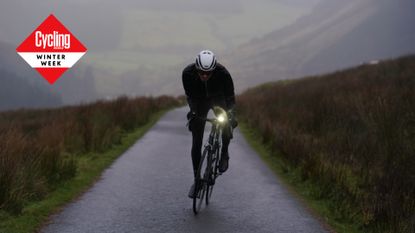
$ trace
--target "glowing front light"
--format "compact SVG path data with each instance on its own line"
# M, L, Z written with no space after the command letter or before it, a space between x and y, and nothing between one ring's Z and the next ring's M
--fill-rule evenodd
M223 115L219 115L218 118L217 118L220 123L223 123L225 121L225 117Z

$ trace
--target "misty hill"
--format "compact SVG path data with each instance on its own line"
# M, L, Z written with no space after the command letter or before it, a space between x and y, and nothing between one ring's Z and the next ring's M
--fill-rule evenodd
M49 92L44 88L40 86L33 83L28 82L21 77L9 72L5 70L0 70L0 81L3 85L0 85L0 111L19 108L28 108L49 107L53 107L61 105L62 103L60 96L56 94Z
M236 84L240 89L270 80L291 78L331 71L344 68L374 60L390 58L415 52L415 15L413 11L415 7L415 2L410 0L352 0L348 1L336 0L326 0L319 3L310 14L301 18L291 25L271 33L259 39L254 40L240 47L232 53L227 55L226 59L238 80Z
M71 104L83 102L88 102L97 98L95 87L95 81L92 68L81 64L77 64L71 69L65 72L63 76L53 85L49 84L16 53L15 46L0 41L0 110L6 110L19 108L46 107L51 107L66 104Z
M21 59L19 60L14 48L10 45L5 43L0 43L0 111L25 107L25 108L29 107L33 108L40 107L51 107L61 105L62 103L61 97L57 94L48 89L48 87L39 82L36 71L34 71Z

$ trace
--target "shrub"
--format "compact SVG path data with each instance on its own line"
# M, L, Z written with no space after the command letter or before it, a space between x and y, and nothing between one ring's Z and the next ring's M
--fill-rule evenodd
M342 213L350 216L352 211L357 211L363 228L375 232L415 232L415 108L415 80L413 76L415 69L415 56L389 61L383 62L375 66L363 66L323 76L310 77L294 81L270 83L249 90L238 97L239 111L251 126L255 126L262 133L264 141L280 151L284 158L293 166L301 168L304 179L312 180L320 185L323 191L319 197L332 199L338 202Z
M121 97L113 101L99 101L92 104L51 109L37 110L23 110L0 113L0 210L4 210L13 214L19 214L27 201L42 199L45 195L64 182L74 177L77 170L77 156L89 152L102 152L108 150L112 145L121 143L121 138L123 134L146 124L152 115L158 111L179 105L180 101L171 97L163 96L158 98L148 97L143 97L132 99Z

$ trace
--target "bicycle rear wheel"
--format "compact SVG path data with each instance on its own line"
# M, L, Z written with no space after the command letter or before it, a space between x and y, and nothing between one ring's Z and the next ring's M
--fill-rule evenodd
M193 198L193 210L194 214L198 214L198 212L200 212L201 207L207 191L207 182L203 177L200 179L195 180L195 192L196 192ZM203 153L200 160L199 167L197 173L199 176L201 172L206 170L207 162L207 148L206 148Z

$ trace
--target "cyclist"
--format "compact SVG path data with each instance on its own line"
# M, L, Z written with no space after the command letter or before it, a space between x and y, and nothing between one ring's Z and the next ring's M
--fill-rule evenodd
M235 97L233 81L231 76L227 69L216 60L214 53L208 50L203 50L197 55L195 63L190 64L183 70L182 77L183 85L190 110L187 117L189 121L189 129L192 133L192 147L191 151L193 168L195 179L198 174L196 175L200 160L205 123L206 122L196 117L206 118L208 111L214 106L220 106L228 112L229 124L226 125L222 133L222 142L221 159L219 163L219 172L224 173L228 168L228 162L229 158L228 147L232 136L231 125L234 129L238 124L234 116ZM190 187L189 197L193 199L195 184Z

